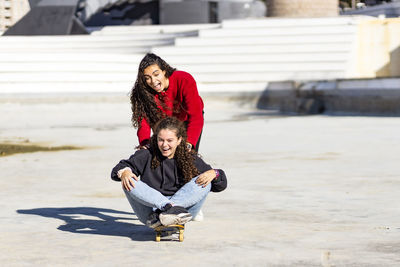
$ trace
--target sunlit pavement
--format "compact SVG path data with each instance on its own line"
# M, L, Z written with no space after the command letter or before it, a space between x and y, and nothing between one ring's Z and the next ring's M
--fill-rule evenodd
M283 116L205 97L205 124L200 149L203 158L213 166L225 170L228 177L228 189L220 193L211 193L203 209L205 220L187 223L184 242L155 242L155 233L137 220L122 192L120 184L110 179L110 170L120 159L129 157L137 143L136 132L130 125L130 106L127 96L76 96L0 98L0 141L50 146L67 145L82 146L82 150L18 154L0 158L0 236L0 261L2 266L262 266L398 266L400 259L400 220L398 200L400 193L400 117Z

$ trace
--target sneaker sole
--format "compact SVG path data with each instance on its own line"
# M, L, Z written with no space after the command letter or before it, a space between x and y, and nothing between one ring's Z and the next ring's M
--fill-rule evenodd
M164 226L168 225L179 224L184 224L191 220L192 219L192 215L189 213L184 213L182 214L175 215L173 214L160 214L160 218L159 216L160 221Z
M158 222L151 224L147 224L146 222L146 226L147 226L154 229L155 228L162 225L163 224L159 221L156 221Z

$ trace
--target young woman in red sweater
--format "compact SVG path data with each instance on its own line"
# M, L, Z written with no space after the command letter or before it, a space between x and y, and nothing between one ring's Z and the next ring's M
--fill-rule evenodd
M140 62L136 81L130 95L132 114L132 123L134 127L138 129L137 133L139 141L139 148L144 149L148 148L151 132L158 121L165 117L173 116L177 118L185 123L187 130L187 145L189 150L193 149L198 151L200 139L204 122L203 113L204 104L198 92L195 80L189 73L183 71L179 71L173 68L157 55L149 53Z

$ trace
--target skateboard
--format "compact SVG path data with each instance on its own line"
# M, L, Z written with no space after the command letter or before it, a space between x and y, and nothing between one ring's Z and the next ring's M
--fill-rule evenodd
M156 242L160 242L161 241L161 237L167 236L171 238L169 239L173 239L174 235L179 233L179 242L183 242L184 238L184 231L185 225L175 224L174 225L170 225L166 226L162 225L157 227L154 229L156 233Z

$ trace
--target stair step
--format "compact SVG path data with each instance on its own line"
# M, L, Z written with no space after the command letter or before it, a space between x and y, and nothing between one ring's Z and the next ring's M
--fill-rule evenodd
M173 39L177 37L185 37L196 36L199 34L196 32L191 32L189 33L177 33L155 34L150 33L130 34L121 34L109 36L83 35L52 36L2 36L0 39L0 44L8 44L13 43L17 44L24 43L34 44L59 45L73 44L88 43L92 44L94 43L103 42L107 43L114 42L120 42L124 41L129 42L131 41L136 42L140 41L163 40L169 40Z
M127 96L132 87L132 83L128 82L114 82L110 83L98 82L85 83L75 82L52 82L50 83L42 82L30 83L29 86L25 83L0 83L2 87L1 93L5 94L26 93L35 93L39 92L46 93L97 93L106 92L121 93ZM221 83L201 83L197 83L198 90L201 94L206 92L208 93L213 92L217 93L224 92L232 92L243 91L250 92L254 91L258 92L267 89L268 82L263 82L231 83L227 82Z
M146 46L127 46L122 44L117 44L115 46L89 47L91 46L78 48L74 47L66 47L54 48L50 49L45 47L38 47L34 49L20 47L14 48L13 47L1 48L0 49L3 54L5 52L10 53L21 53L25 54L30 53L50 54L59 53L71 54L82 53L92 53L96 54L101 53L124 54L136 54L147 53L154 47L150 45Z
M246 28L250 27L254 28L265 27L279 27L283 28L296 26L311 27L318 25L321 26L339 25L343 26L354 25L360 22L358 21L372 19L368 16L341 16L339 17L310 18L254 18L235 20L224 20L221 24L223 28Z
M222 46L214 46L210 45L206 46L175 46L153 47L151 51L155 53L163 56L180 54L181 55L206 55L239 54L257 55L261 53L265 54L288 53L300 53L304 52L307 53L330 52L349 52L351 48L351 43L339 43L327 43L323 45L314 43L312 43L305 45L299 45L295 43L287 44L281 44L253 45L249 44L235 45L230 44Z
M223 73L230 72L234 73L247 72L283 72L292 71L294 72L298 70L305 71L326 71L333 70L338 71L343 69L346 62L326 62L316 63L312 62L290 63L281 63L277 62L273 64L257 63L243 63L221 64L196 64L192 63L191 65L187 64L179 64L179 69L186 70L191 73L203 73L207 72L218 73Z
M270 80L289 79L325 79L332 78L332 75L344 75L343 70L316 70L312 71L306 70L298 70L294 71L286 70L269 70L271 71L264 70L249 72L252 70L242 70L244 71L230 72L225 72L221 71L217 72L191 72L191 73L197 82L217 83L234 82L265 82ZM51 82L79 82L83 83L102 82L130 82L132 86L137 76L135 72L121 72L117 73L109 72L81 73L83 72L62 71L64 72L46 72L34 73L30 72L26 73L23 72L9 73L0 76L0 85L6 83L28 83Z
M171 65L176 66L183 64L212 64L231 63L235 64L250 63L258 63L269 64L282 63L311 62L343 62L348 60L348 52L322 53L315 53L305 52L303 53L259 53L258 55L254 56L246 54L239 54L233 53L233 54L189 55L181 55L179 53L168 55L163 55L163 59Z
M236 82L234 83L260 82L276 81L289 80L313 80L330 79L334 79L338 77L344 77L345 73L342 71L312 71L314 72L306 71L299 71L292 72L294 71L282 72L268 72L246 73L206 73L200 73L194 74L195 79L200 83L224 83L228 82L231 83Z
M104 82L89 82L91 83L57 81L51 82L45 82L41 82L31 83L32 82L26 83L0 83L1 89L1 94L9 94L32 93L96 93L100 92L101 93L111 93L122 93L126 95L129 93L132 87L132 83L128 82L121 82L115 81L106 83Z
M64 53L48 53L44 54L30 53L0 53L0 64L17 63L29 62L54 64L56 63L71 62L78 64L89 62L99 62L106 63L110 62L127 63L138 63L142 59L145 54L144 53L134 54L124 54L102 53L70 53L66 54Z
M92 30L91 35L110 35L121 34L138 33L142 34L143 33L149 34L150 33L177 33L192 32L196 32L201 29L213 29L220 28L222 24L179 24L177 25L147 25L139 26L141 25L129 26L106 26L97 30Z
M184 46L203 46L207 45L220 46L226 46L227 44L234 45L258 45L281 44L294 44L298 45L305 44L325 44L340 43L340 44L352 42L354 39L354 34L320 34L322 35L310 36L299 35L281 36L268 36L254 37L244 38L239 36L235 37L214 38L198 37L179 38L175 39L175 45L179 47Z
M10 43L4 42L0 42L0 48L2 52L6 49L8 50L17 49L29 51L33 51L36 49L48 49L52 50L63 49L77 49L84 48L82 49L91 48L102 48L107 47L111 48L122 47L142 47L147 46L166 45L170 45L174 43L174 39L159 39L155 40L147 40L133 41L133 40L126 42L119 41L115 41L91 42L76 42L64 43L60 42L56 43L41 43L31 42L33 43L21 42Z
M356 27L331 26L329 27L317 25L319 26L315 26L306 28L302 27L291 27L283 31L281 27L267 28L255 28L225 29L225 28L209 30L201 30L199 33L199 37L215 37L219 38L224 37L238 37L263 36L270 36L268 37L276 36L299 35L313 35L340 34L352 34L356 32Z
M107 72L120 72L137 71L138 64L110 62L103 63L95 62L82 62L81 64L77 64L77 62L64 63L54 63L56 62L48 63L25 62L23 63L19 62L3 64L2 65L0 61L0 73L25 72L30 72L34 73L43 72L76 72L84 73Z

